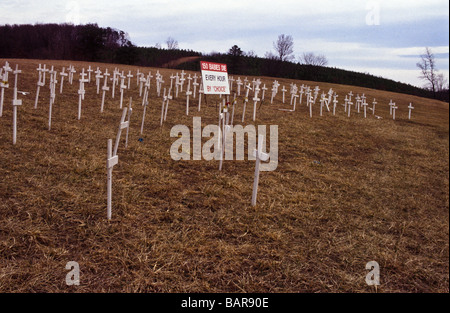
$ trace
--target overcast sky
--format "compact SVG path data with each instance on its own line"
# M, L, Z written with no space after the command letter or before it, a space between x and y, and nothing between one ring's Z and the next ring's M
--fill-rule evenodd
M369 73L419 86L423 85L416 65L426 46L430 47L436 58L438 68L448 79L449 75L449 4L447 0L383 0L377 1L355 0L321 0L311 1L289 0L148 0L80 0L0 0L0 24L12 24L57 23L70 22L76 24L96 23L100 26L120 29L128 33L132 42L139 46L153 46L158 43L163 47L168 36L177 40L181 49L190 49L202 52L227 52L235 43L245 52L252 51L262 58L268 50L274 52L273 43L280 34L292 35L294 42L294 54L297 59L304 52L312 52L325 55L329 62L329 66Z

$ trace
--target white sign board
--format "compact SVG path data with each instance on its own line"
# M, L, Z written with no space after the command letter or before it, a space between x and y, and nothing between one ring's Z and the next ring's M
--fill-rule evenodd
M229 83L228 80L227 65L218 63L200 61L200 65L202 74L202 78L204 94L225 94L229 95L230 93Z

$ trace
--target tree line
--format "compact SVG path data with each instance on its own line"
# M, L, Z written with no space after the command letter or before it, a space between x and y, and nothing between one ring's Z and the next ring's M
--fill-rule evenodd
M293 41L291 36L280 35L274 45L276 54L268 53L262 59L252 52L244 53L236 44L226 53L213 53L206 55L190 50L179 49L177 41L170 37L166 41L167 49L162 49L158 43L155 47L138 47L133 44L126 32L112 28L103 28L95 24L78 25L68 24L28 24L26 25L6 25L0 26L0 58L11 58L47 59L113 63L154 67L160 67L180 58L192 56L202 56L202 60L226 63L230 74L239 75L280 77L294 79L352 85L415 95L449 101L448 87L442 91L435 88L421 88L368 74L354 72L325 66L328 62L324 56L311 53L304 53L297 63L293 63ZM200 71L199 62L190 62L181 64L175 68L182 69ZM424 66L423 76L425 76L430 67Z
M196 52L177 49L177 42L171 42L171 49L163 49L155 47L144 48L134 46L126 32L109 27L105 28L100 27L96 24L76 25L64 23L66 24L40 24L6 25L0 26L0 57L8 58L46 59L114 63L156 67L182 57L201 55Z

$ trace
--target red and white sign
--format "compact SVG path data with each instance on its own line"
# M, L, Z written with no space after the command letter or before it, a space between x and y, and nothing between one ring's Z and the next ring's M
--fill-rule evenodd
M200 61L200 65L202 74L202 80L203 84L204 94L225 94L229 95L230 93L227 69L227 65L218 63Z

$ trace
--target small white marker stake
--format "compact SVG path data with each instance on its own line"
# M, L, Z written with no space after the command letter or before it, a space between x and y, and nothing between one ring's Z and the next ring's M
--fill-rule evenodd
M373 115L375 115L375 111L376 105L377 103L375 97L374 100L372 103L373 104L372 111Z
M259 171L261 161L268 161L269 157L269 154L262 152L263 147L263 143L265 139L264 135L260 134L258 137L258 148L254 150L253 154L256 158L255 169L254 180L252 196L251 204L252 206L256 206L257 194L259 181L259 177L260 169Z

